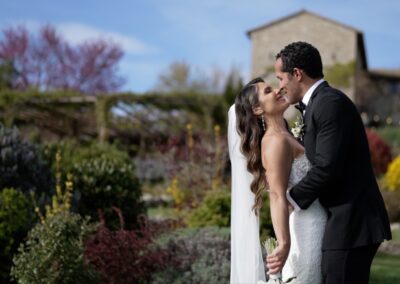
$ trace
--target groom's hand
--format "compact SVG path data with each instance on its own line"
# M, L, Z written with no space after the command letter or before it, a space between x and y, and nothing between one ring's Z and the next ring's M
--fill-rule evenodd
M268 273L268 275L275 274L279 273L282 269L287 259L290 247L291 246L278 246L271 255L268 255L266 259L267 263Z

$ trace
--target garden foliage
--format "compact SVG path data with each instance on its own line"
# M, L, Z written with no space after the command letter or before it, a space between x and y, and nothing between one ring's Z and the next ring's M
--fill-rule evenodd
M98 275L84 263L84 242L89 235L94 232L94 226L90 224L88 218L83 218L78 215L64 212L47 219L45 223L39 223L30 231L26 242L21 244L18 250L18 254L14 255L14 266L11 273L12 277L19 283L94 283L98 279Z
M391 149L389 145L374 131L370 129L366 129L366 132L368 140L372 164L376 175L380 175L386 173L387 168L392 159Z
M8 282L10 271L12 264L12 255L17 252L18 245L26 236L33 221L33 209L29 201L25 195L19 191L11 188L5 188L0 191L0 283Z

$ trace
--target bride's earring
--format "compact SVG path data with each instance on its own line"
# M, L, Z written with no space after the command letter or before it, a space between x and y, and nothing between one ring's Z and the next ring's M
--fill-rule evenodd
M261 115L262 124L264 132L266 131L265 122L264 117L265 116Z

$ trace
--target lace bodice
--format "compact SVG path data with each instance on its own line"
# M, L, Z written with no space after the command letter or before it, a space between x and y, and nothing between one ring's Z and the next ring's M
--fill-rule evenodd
M311 168L311 164L309 160L307 158L305 154L303 154L296 158L295 158L292 164L291 172L289 178L288 187L290 188L292 187L300 181L307 173L310 169Z

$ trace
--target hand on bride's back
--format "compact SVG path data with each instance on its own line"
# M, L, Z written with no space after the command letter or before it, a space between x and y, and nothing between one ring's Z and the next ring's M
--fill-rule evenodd
M269 255L266 257L268 272L269 275L279 273L282 269L287 259L289 253L290 245L283 246L282 244L282 246L278 246L271 255Z

